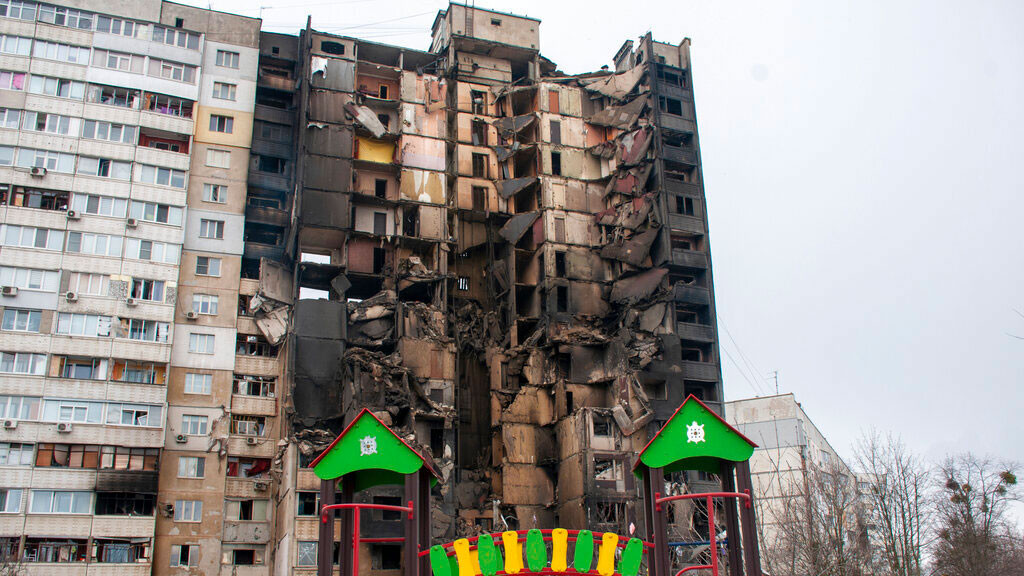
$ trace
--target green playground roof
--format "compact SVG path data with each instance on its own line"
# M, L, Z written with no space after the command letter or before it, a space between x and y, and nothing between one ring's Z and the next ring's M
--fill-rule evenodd
M332 443L310 464L316 476L323 480L333 480L353 473L355 480L353 488L357 491L383 484L403 484L405 476L425 467L433 476L434 484L439 479L438 474L420 454L399 437L369 410L364 408Z
M700 470L711 473L719 474L721 461L741 462L749 459L757 445L724 420L693 395L689 395L665 424L643 449L633 467L635 473L641 465L650 468L663 468L665 473L683 470Z

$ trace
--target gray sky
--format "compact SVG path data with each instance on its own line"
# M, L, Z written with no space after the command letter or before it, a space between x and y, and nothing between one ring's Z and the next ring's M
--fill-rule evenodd
M707 2L685 1L576 2L487 0L476 5L541 18L541 52L571 74L606 65L623 41L652 30L656 39L669 42L692 38L693 72L708 206L727 398L739 398L773 390L765 371L779 370L780 392L794 392L817 425L844 455L863 430L873 427L899 433L918 451L936 460L946 452L968 449L1023 461L1024 342L1006 334L1024 335L1024 307L1021 226L1024 204L1020 157L1024 151L1024 36L1019 31L1024 2L902 1ZM262 1L265 30L294 33L312 13L314 28L426 50L433 16L447 2L403 0L328 1L324 0L185 0L195 5L255 16ZM726 355L745 365L740 350L755 367L741 371Z

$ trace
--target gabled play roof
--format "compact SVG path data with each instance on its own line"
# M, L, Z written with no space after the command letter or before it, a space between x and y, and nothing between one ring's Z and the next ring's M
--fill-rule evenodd
M433 482L438 481L438 475L421 455L400 438L371 412L364 408L332 443L311 464L316 476L323 480L333 480L349 474L354 474L354 489L358 491L381 484L404 484L404 475L410 474L424 467L434 476Z
M725 421L693 395L689 395L662 428L648 443L640 453L634 467L634 473L642 466L650 468L663 468L665 473L683 470L699 470L716 474L720 472L720 461L725 460L735 462L745 461L749 459L757 445Z

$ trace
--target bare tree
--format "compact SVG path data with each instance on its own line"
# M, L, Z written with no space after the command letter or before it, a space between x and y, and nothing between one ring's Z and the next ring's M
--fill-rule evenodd
M857 465L865 473L861 481L867 483L864 493L869 509L866 513L871 519L873 540L877 543L883 566L888 576L920 576L923 572L923 559L933 516L930 507L931 477L928 465L919 457L911 452L899 438L872 432L861 439L856 448Z
M828 574L835 576L860 576L870 573L870 564L860 502L855 480L847 469L836 461L821 467L808 464L800 481L788 483L785 494L773 511L775 517L773 547L764 551L774 576L796 576Z
M939 470L941 489L936 502L938 535L933 553L934 573L950 576L1003 576L999 568L1005 564L1007 558L1020 553L1020 534L1006 515L1010 503L1019 499L1015 465L997 462L970 454L948 457Z

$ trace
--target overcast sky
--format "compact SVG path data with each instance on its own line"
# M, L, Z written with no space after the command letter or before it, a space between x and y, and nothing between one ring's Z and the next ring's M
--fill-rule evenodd
M673 42L692 38L693 76L707 199L727 399L736 399L775 391L766 371L779 370L779 391L794 392L818 427L844 455L868 427L894 431L931 459L965 448L1024 462L1024 342L1007 334L1024 335L1024 306L1021 223L1024 212L1024 71L1024 2L904 1L707 2L683 1L487 1L476 5L541 18L541 52L571 74L607 65L622 42L651 30L658 41ZM313 28L426 50L433 16L446 2L415 0L219 0L186 2L263 18L265 30L295 33L312 13Z

